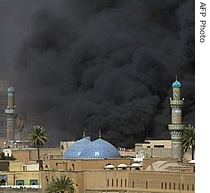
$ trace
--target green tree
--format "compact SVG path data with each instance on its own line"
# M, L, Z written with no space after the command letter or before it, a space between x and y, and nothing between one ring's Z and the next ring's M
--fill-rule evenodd
M32 145L37 148L38 158L39 168L40 170L40 147L42 147L48 140L48 138L46 134L45 133L45 128L41 126L37 125L34 125L30 131L28 135L28 138Z
M186 153L190 148L192 151L192 160L194 160L195 146L195 129L193 125L191 124L190 124L186 127L185 128L183 132L183 136L182 140L183 146L183 152Z
M73 193L75 189L74 190L74 186L73 183L71 179L65 175L66 176L60 176L60 178L56 177L56 179L50 182L48 186L47 191L49 193L63 193L67 191L69 193Z
M15 159L13 155L9 156L9 155L6 156L4 152L1 152L0 155L0 160L16 160L16 157Z

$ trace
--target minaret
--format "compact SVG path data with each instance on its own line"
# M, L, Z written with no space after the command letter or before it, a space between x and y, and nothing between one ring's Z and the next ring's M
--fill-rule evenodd
M8 104L6 110L5 108L5 112L7 115L7 140L10 141L14 141L15 139L15 89L13 87L9 87L7 91L8 95Z
M172 154L172 158L178 158L178 161L182 161L183 154L182 145L182 134L184 129L184 125L182 122L182 107L184 104L184 98L181 99L181 84L176 77L176 81L172 83L173 94L173 98L171 99L170 97L171 116L171 124L168 124L168 129L170 130L171 138Z

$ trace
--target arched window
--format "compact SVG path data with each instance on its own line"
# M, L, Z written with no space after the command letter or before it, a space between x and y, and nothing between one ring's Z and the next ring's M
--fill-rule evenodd
M0 184L1 185L6 185L6 180L5 179L1 179Z
M30 185L38 185L38 180L37 180L33 179L35 180L30 180Z
M192 191L194 191L194 184L192 184Z
M161 189L163 189L163 182L161 182Z
M165 189L167 189L167 182L165 182Z
M24 185L24 180L16 180L16 185Z
M182 183L182 190L184 190L184 183Z

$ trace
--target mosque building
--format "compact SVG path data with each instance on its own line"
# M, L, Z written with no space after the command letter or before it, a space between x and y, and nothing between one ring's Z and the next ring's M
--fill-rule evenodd
M109 142L102 138L100 133L98 139L92 140L83 133L83 138L73 141L60 143L60 148L40 148L40 152L42 163L41 169L37 162L37 148L18 148L14 147L4 148L3 152L13 156L18 159L14 161L8 160L2 160L0 163L1 168L0 181L1 185L0 190L17 190L19 193L21 189L30 193L35 192L45 193L48 186L55 178L64 175L72 179L76 193L96 193L109 192L116 193L121 192L132 193L136 192L140 193L147 192L154 193L158 192L162 193L167 192L175 193L179 192L188 193L195 193L195 162L191 163L183 158L182 147L182 136L184 125L182 122L182 107L184 102L181 96L181 83L176 79L172 86L173 96L170 100L171 114L171 123L167 125L171 135L171 140L149 140L142 144L135 144L135 149L130 156L123 156L121 152ZM8 104L5 111L7 118L7 140L15 140L15 124L12 115L16 112L14 98L15 91L13 87L9 87L7 91L8 97ZM179 162L182 158L185 162Z

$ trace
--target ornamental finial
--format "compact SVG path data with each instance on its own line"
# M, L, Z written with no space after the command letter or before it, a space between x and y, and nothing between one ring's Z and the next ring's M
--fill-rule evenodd
M85 131L83 131L83 138L85 138Z

